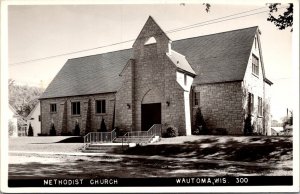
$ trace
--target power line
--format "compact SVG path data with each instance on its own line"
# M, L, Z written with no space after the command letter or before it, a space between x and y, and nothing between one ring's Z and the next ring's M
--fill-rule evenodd
M270 10L259 12L258 12L246 15L239 16L237 17L233 17L232 16L240 15L246 13L266 8L267 7L261 7L263 8L259 8L242 12L218 18L217 18L194 24L167 31L165 32L171 34L172 33L176 32L190 29L204 26L217 23L223 22L240 18L246 17L263 13L267 12ZM66 53L39 58L25 61L15 63L11 63L8 65L15 65L44 60L52 58L60 57L62 56L74 54L84 52L98 49L108 47L126 43L134 41L136 39L133 39L125 41L119 42L118 42L93 48L80 50ZM282 8L278 8L278 9L287 8L285 7L280 7ZM225 19L223 18L228 18L230 19ZM228 17L232 17L231 19ZM225 20L219 20L222 19L223 19ZM214 21L216 22L211 22Z
M228 18L233 16L242 14L258 10L263 9L267 8L266 7L262 7L260 8L254 9L242 12L241 12L234 14L228 15L223 17L217 18L210 20L209 20L202 22L186 26L178 28L168 31L166 32L168 33L172 33L172 31L176 31L180 29L184 29L188 27L197 26L197 25L213 21L221 19Z

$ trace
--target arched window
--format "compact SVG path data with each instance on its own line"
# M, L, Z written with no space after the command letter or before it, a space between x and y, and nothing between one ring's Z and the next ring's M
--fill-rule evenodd
M156 43L156 39L154 37L150 37L145 43L144 45L147 45Z

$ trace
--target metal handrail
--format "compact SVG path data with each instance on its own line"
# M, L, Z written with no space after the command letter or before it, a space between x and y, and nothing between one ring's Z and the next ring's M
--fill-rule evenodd
M143 139L139 139L139 141L135 143L149 143L156 135L161 136L162 129L161 124L155 124L147 131L136 131L128 132L124 135L122 137L122 148L125 143L129 144L129 140L133 140L135 138L139 138L143 137Z
M161 136L161 124L153 124L153 126L147 131L134 131L126 133L126 135L127 133L129 137L138 137L149 136L156 135Z
M99 143L112 142L116 139L116 129L114 129L110 132L91 132L84 136L84 147L87 147L87 145L95 143Z

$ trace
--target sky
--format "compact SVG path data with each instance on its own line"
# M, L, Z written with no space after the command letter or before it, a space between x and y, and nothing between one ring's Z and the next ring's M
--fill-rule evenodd
M268 10L264 3L252 5L222 4L211 4L211 10L207 13L203 4L178 4L118 5L9 5L8 10L8 76L19 84L23 84L46 87L51 81L69 58L73 58L123 49L132 47L133 41L126 43L58 57L35 61L30 60L83 50L135 39L138 35L150 14L163 29L167 31L194 24L211 20L218 21L217 23L212 23L185 30L167 34L172 40L176 40L243 28L254 26L258 26L262 33L260 37L265 68L267 78L273 82L272 91L271 112L274 119L279 119L286 115L286 108L293 109L292 63L292 33L290 29L284 30L279 30L271 23L266 20L268 12L256 14L255 13ZM224 18L220 21L215 19L243 12L247 13ZM230 20L230 18L243 15L251 15ZM20 63L26 61L31 62Z

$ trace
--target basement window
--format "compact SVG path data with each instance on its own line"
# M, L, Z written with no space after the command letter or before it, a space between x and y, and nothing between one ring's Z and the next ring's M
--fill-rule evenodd
M72 102L72 115L80 115L80 102Z
M96 113L101 114L107 113L106 112L106 101L104 100L96 100Z
M57 111L57 105L55 104L50 104L50 113L56 113Z

